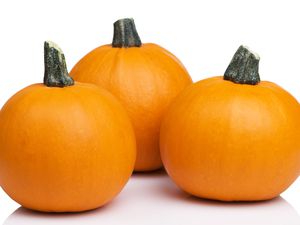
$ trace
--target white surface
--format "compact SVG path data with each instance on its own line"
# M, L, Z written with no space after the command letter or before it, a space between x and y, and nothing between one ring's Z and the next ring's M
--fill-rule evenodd
M287 200L291 197L287 194L286 198L280 197L270 201L255 203L224 203L199 199L190 196L182 192L174 185L163 171L147 174L134 174L131 180L119 196L109 204L97 210L76 214L52 214L38 213L14 206L7 200L1 201L1 219L4 225L80 225L107 224L111 225L118 224L141 224L145 225L164 224L181 225L186 224L190 225L203 224L215 225L219 224L242 225L293 225L300 224L300 218L294 206ZM10 210L4 209L10 205ZM294 198L300 194L293 194Z
M51 0L52 1L14 0L6 1L0 0L0 67L0 106L18 90L32 83L41 82L43 77L43 40L52 40L58 43L65 53L69 69L85 54L97 46L112 42L112 24L115 20L125 17L133 17L142 41L158 43L171 51L183 62L195 81L214 75L221 75L225 70L234 53L240 44L247 45L261 57L260 72L262 80L269 80L279 84L300 100L300 35L299 31L300 7L297 0L267 1L258 0L246 1L234 0L186 1L143 1L139 0L73 1ZM224 204L191 198L181 193L169 180L166 175L158 174L143 175L139 174L134 176L121 194L112 203L101 209L83 214L51 215L34 213L21 209L13 213L19 207L0 190L0 224L102 224L214 224L300 224L298 212L300 212L300 181L297 182L283 194L283 198L264 203L242 204Z

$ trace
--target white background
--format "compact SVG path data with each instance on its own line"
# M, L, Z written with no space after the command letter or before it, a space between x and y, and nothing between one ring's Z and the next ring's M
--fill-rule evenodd
M140 1L123 0L73 1L53 0L49 1L15 0L0 0L0 105L2 106L13 93L30 84L41 82L43 77L43 40L52 40L59 44L64 51L69 69L85 54L96 47L112 41L112 23L118 19L126 17L133 17L142 41L157 43L174 53L184 64L195 81L214 75L222 75L234 53L240 44L247 45L261 56L260 69L261 79L272 81L282 86L300 100L300 6L297 0L269 1L258 0L244 1L240 0L178 1ZM262 203L241 204L226 204L192 198L180 192L163 172L147 174L135 174L121 194L110 204L98 210L82 214L72 214L54 215L33 213L22 208L13 213L19 207L0 190L0 224L6 225L19 224L165 224L300 224L300 181L296 182L277 200Z

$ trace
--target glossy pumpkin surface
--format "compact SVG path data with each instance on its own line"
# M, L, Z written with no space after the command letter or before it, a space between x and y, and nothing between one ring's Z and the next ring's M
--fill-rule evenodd
M170 103L185 87L193 83L186 70L176 57L163 48L155 44L143 44L139 47L114 47L111 45L105 45L97 48L89 53L78 62L69 74L77 81L92 83L104 88L109 91L120 100L122 104L126 109L132 121L135 132L137 143L137 158L135 166L135 171L146 171L158 169L162 166L159 149L159 131L162 117Z
M89 84L76 83L72 86L60 87L48 87L43 84L34 84L22 90L13 96L4 106L0 113L0 182L2 187L8 195L23 206L34 210L56 212L68 212L89 210L102 206L118 194L127 182L133 170L136 154L134 132L129 117L119 102L109 92Z
M198 82L189 87L177 98L168 111L162 123L160 138L161 155L165 168L175 183L185 191L199 197L225 201L251 201L271 199L283 192L298 177L300 166L300 108L298 103L290 94L274 83L263 81L255 85L239 84L225 80L221 77L213 77Z

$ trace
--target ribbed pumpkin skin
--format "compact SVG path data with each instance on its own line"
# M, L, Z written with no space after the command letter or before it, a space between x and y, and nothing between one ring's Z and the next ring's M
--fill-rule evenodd
M137 141L137 158L135 166L135 171L146 171L158 169L162 166L159 149L159 131L162 117L170 103L185 87L193 82L183 66L171 53L159 46L154 44L143 44L142 47L118 48L114 48L110 45L106 45L95 49L80 60L69 74L76 80L82 82L86 82L95 84L106 89L119 99L127 111L133 124Z
M93 85L77 83L73 86L61 88L47 87L42 84L32 85L20 91L7 102L0 113L0 182L2 187L10 197L25 207L39 211L66 212L90 210L104 205L119 193L129 178L133 170L136 153L134 132L128 115L119 102L108 92Z
M287 92L278 86L270 82L261 82L257 85L246 85L236 84L230 81L224 81L222 77L214 77L195 83L184 91L171 105L162 123L160 138L161 155L166 170L176 184L190 194L205 198L226 201L251 201L272 199L284 191L298 177L300 166L300 108L296 100Z

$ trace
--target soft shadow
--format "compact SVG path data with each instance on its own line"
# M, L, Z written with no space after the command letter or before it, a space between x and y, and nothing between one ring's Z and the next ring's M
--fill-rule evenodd
M280 197L270 201L250 203L228 203L205 200L193 197L179 190L166 174L162 171L157 171L152 173L141 173L135 174L123 191L113 202L99 209L82 213L70 213L56 214L38 213L22 208L18 209L7 218L3 225L80 225L116 225L125 224L136 225L134 224L143 225L169 224L176 225L197 225L201 224L218 225L222 224L239 225L300 225L300 217L293 207L284 199Z
M300 217L298 213L284 198L280 196L271 200L251 202L226 202L204 199L196 197L182 191L169 179L165 179L161 187L162 194L173 201L176 201L182 208L186 208L192 216L197 210L199 219L206 224L213 224L250 225L258 224L267 225L300 225Z
M147 178L151 179L152 178L156 178L160 177L167 176L167 175L166 171L162 168L160 169L148 172L134 172L132 175L132 177L137 178Z
M64 224L68 225L74 224L72 225L83 224L97 224L97 215L103 213L100 211L105 211L105 207L98 209L84 212L80 213L45 213L33 211L22 207L20 207L9 216L2 225L33 225Z
M279 200L277 199L282 199L282 197L278 197L271 200L261 201L247 201L227 202L215 200L213 200L197 197L185 192L178 187L172 182L170 178L164 181L163 185L160 186L162 193L171 198L177 199L179 201L189 202L191 204L199 204L209 206L215 206L213 207L221 206L232 207L239 206L239 207L244 206L257 205L255 206L262 204L272 204L272 202L275 202Z

